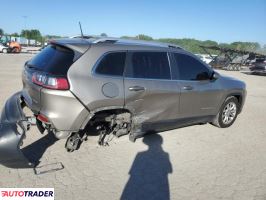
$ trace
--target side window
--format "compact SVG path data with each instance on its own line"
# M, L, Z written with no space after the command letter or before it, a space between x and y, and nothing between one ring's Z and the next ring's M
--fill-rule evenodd
M210 70L200 62L194 58L188 55L175 53L174 56L174 58L177 64L179 71L179 79L182 80L205 80L209 79L210 74Z
M132 52L130 58L130 66L128 71L127 69L127 75L128 77L139 78L162 79L171 79L169 62L168 61L168 57L166 52Z
M103 57L97 67L95 72L98 74L108 75L123 76L124 69L126 56L126 52L112 52L114 53L109 53Z

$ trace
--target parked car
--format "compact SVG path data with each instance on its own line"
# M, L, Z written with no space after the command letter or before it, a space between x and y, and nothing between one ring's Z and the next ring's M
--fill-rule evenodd
M12 40L12 37L9 35L0 35L0 43L3 45L8 47L8 52L15 53L20 53L22 48L21 47L20 42L19 44L16 40ZM6 49L5 50L6 52Z
M253 74L266 74L266 60L259 60L255 62L251 65L250 69Z
M203 61L208 64L213 60L213 57L214 58L218 55L212 55L212 57L210 55L202 54L194 54L196 55Z
M196 124L210 123L221 128L227 128L233 124L244 105L246 94L246 87L244 82L228 77L219 74L194 55L177 46L170 44L110 38L97 38L83 39L77 38L75 39L64 39L51 41L49 45L33 58L25 63L23 74L23 90L10 97L7 101L1 117L2 126L0 130L0 163L9 167L30 167L35 166L23 154L18 147L34 118L41 133L47 130L52 133L59 139L67 138L65 147L69 151L77 150L84 139L94 131L99 134L99 145L107 145L109 135L121 136L128 134L131 142L149 132L158 132ZM32 110L33 117L25 116L22 109L26 106Z
M4 53L8 53L9 51L9 47L4 45L0 43L0 52Z

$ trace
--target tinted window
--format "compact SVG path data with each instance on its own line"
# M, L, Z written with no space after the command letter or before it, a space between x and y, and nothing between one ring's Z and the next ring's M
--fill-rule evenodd
M73 63L75 54L73 51L67 48L55 45L50 45L45 48L31 60L28 62L27 66L35 69L57 75L66 75L69 68Z
M110 53L104 56L98 65L96 69L96 73L100 74L109 75L123 76L124 69L125 63L126 53L124 52L116 52L114 53Z
M190 56L183 54L174 54L174 57L178 67L179 71L179 79L184 80L204 80L208 79L210 74L210 70L200 62L194 58Z
M129 77L140 78L161 79L171 79L170 73L170 69L167 54L166 52L133 52L130 58L131 62L130 69L129 69L127 74Z

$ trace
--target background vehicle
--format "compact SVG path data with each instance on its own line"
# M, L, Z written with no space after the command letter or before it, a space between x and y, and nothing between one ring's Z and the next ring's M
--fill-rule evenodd
M248 66L252 63L253 63L255 59L260 58L265 59L266 55L265 54L254 51L239 50L235 48L228 48L217 46L204 46L200 45L199 47L201 47L204 52L208 53L209 57L213 59L208 63L208 64L214 68L219 69L221 69L233 71L240 71L242 68L242 66ZM210 53L210 49L212 51L216 51L218 54L218 56L214 56Z
M18 42L14 41L11 41L11 37L6 35L2 35L1 37L0 35L0 43L4 45L9 47L9 52L16 53L20 53L21 51L21 46Z
M8 53L9 51L9 47L4 45L0 43L0 52L4 53Z
M264 59L256 59L256 62L253 62L250 68L250 69L254 74L258 73L261 74L265 74L266 76L266 60Z
M213 58L208 55L204 54L194 54L196 55L203 61L208 64L212 61L215 56L216 58L216 55L212 55L213 57Z
M1 120L7 121L12 125L20 121L23 130L27 130L23 124L29 125L31 120L23 114L22 108L27 105L32 111L40 132L47 130L54 133L58 139L67 138L65 147L69 151L73 151L79 148L80 144L93 132L99 133L99 145L107 145L111 135L119 137L128 134L131 141L134 141L148 132L158 132L194 124L211 123L218 127L225 128L231 126L242 109L245 99L246 92L244 83L240 81L220 75L194 55L177 46L169 44L108 38L91 38L89 39L65 39L52 41L48 46L32 59L25 63L23 74L23 90L10 98L7 102ZM1 145L7 154L11 153L5 149L13 144L12 155L17 155L20 151L15 149L21 141L26 131L22 134L17 133L14 129L7 127L0 134L21 136L15 139L5 140ZM23 167L28 165L23 158ZM7 166L8 161L4 161Z

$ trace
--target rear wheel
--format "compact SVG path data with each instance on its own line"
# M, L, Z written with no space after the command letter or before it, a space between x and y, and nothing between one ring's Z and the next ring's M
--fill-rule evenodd
M7 53L8 53L7 49L3 49L2 52L6 54Z
M66 148L68 152L72 152L79 149L80 146L83 140L82 141L82 137L79 132L75 133L71 133L73 134L69 137L68 138L66 142L65 147Z
M232 125L236 119L238 114L239 104L239 103L236 97L232 96L230 97L228 97L222 106L219 113L216 116L213 122L211 123L214 125L221 128L226 128Z

